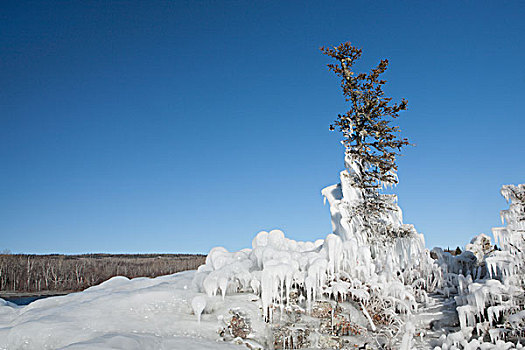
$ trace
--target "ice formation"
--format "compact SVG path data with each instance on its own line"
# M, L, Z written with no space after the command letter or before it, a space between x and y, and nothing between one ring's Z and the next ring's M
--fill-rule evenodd
M417 233L413 226L403 224L401 210L397 205L395 196L388 196L390 209L383 212L370 224L355 208L365 195L353 185L352 179L356 170L350 165L340 174L341 183L323 189L322 194L329 203L333 230L325 239L314 242L299 242L286 238L281 231L260 232L253 240L251 249L245 249L239 252L229 252L223 248L212 248L205 265L201 266L194 280L195 285L210 296L220 293L252 292L260 296L263 316L266 321L279 320L294 307L300 307L311 313L313 303L319 300L352 301L359 303L373 333L378 330L370 313L406 324L397 328L398 346L411 349L415 328L410 319L429 298L428 293L439 294L455 300L460 329L445 334L440 346L444 349L460 348L469 349L518 346L516 339L524 336L525 316L524 275L525 189L524 185L503 187L502 193L510 202L510 208L501 213L507 227L492 230L500 248L495 248L486 234L477 235L460 255L454 256L437 248L433 250L435 261L425 248L423 236ZM299 294L299 303L289 301L292 294Z
M522 348L519 342L525 335L525 277L523 268L525 261L525 184L516 186L510 185L503 186L501 192L510 204L509 209L501 212L502 221L506 226L492 229L496 243L499 247L493 246L489 237L483 234L476 237L466 246L467 250L458 256L453 256L438 249L433 250L444 273L443 290L454 295L461 330L472 329L478 339L465 335L457 342L452 343L448 340L443 343L443 347L458 346L467 349L488 348L492 346L503 349L514 347Z
M323 189L322 194L329 203L333 230L325 239L312 242L300 242L287 238L281 230L262 231L252 240L252 248L230 253L223 247L213 248L209 253L205 264L199 268L194 280L196 288L211 297L221 293L223 297L226 293L248 292L258 294L261 299L263 317L268 323L280 318L294 307L304 308L308 312L312 312L312 306L317 300L352 301L359 303L372 331L377 330L370 313L382 319L397 319L400 323L399 315L409 316L418 310L418 304L427 300L427 293L441 287L441 270L436 266L424 244L423 235L416 232L413 226L403 224L401 210L397 205L395 195L384 195L390 208L380 212L373 222L367 222L364 214L359 214L355 209L365 195L362 190L353 185L352 177L359 176L352 162L347 159L347 169L340 174L341 183ZM291 295L298 295L298 300L291 301Z
M198 295L192 299L192 307L194 312L197 317L198 323L200 323L201 319L201 315L204 310L206 306L206 299L203 295Z

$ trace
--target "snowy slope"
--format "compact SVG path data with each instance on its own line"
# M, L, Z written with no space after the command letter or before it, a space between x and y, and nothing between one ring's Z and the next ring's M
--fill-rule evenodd
M257 307L249 295L239 295L229 300L226 306L220 297L210 301L207 307L212 314L205 313L200 324L192 313L191 300L196 294L191 287L194 271L151 279L147 278L128 279L124 277L117 277L82 292L39 300L23 307L9 305L0 298L0 349L191 349L236 349L240 346L220 341L217 333L218 325L217 316L228 312L229 308L236 305L257 312Z

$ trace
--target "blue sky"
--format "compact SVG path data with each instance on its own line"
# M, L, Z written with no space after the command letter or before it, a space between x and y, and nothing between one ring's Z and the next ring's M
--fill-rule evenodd
M415 144L399 161L400 185L395 189L407 223L412 223L425 235L428 247L466 245L472 236L500 224L499 211L507 206L499 191L501 184L525 182L524 116L525 76L525 4L521 2L457 2L282 1L67 2L13 1L0 4L0 249L29 253L138 252L205 252L219 244L233 251L250 246L253 236L262 229L282 228L289 237L299 240L321 239L331 230L328 206L323 206L320 189L336 182L344 161L340 134L327 131L330 123L346 109L337 78L324 66L330 61L319 52L319 47L351 41L365 52L356 69L368 70L382 58L389 58L387 94L409 100L409 108L398 120L404 134Z

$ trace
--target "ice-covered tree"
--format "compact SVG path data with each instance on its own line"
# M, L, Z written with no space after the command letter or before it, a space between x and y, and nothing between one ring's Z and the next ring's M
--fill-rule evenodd
M394 103L391 97L385 96L383 87L387 81L381 79L381 75L385 72L388 66L388 60L384 59L368 73L354 73L353 66L362 54L362 50L354 46L349 41L336 47L329 48L325 47L321 48L322 52L335 60L336 64L328 64L329 69L336 73L341 79L341 85L344 97L350 105L350 109L344 114L340 114L330 127L331 131L337 129L343 133L343 143L346 149L345 154L345 166L349 170L346 174L350 185L359 192L352 204L352 215L362 217L362 222L368 231L386 231L393 233L379 218L389 211L397 210L394 196L383 194L379 191L384 187L393 186L398 183L396 159L403 147L410 144L407 139L399 137L400 128L392 124L393 120L398 117L400 112L407 109L407 102L404 98L398 103ZM396 235L402 233L398 229Z
M258 295L264 320L270 323L277 319L280 326L274 328L275 348L297 348L299 343L326 348L342 348L342 343L327 345L321 341L326 334L350 335L350 327L360 324L354 333L368 330L377 344L392 344L402 341L408 347L415 327L409 322L405 328L404 322L418 311L419 305L428 301L428 294L440 286L441 274L425 248L423 235L417 233L412 225L403 224L401 210L397 205L395 196L380 193L381 187L397 184L395 157L409 141L396 137L398 128L390 124L390 120L406 107L406 101L394 105L382 90L384 82L378 79L386 68L387 62L383 61L369 74L361 74L354 78L350 68L361 52L348 43L332 49L322 50L340 63L329 66L343 78L343 90L347 100L351 102L351 109L335 121L344 135L346 169L340 173L341 182L324 188L322 193L329 203L334 232L314 242L299 242L286 237L281 230L260 231L252 242L252 248L230 253L223 247L214 247L207 256L206 264L200 267L193 280L193 285L211 300L219 295L225 299L229 293L248 292ZM319 323L315 318L329 318L329 323ZM308 314L303 323L299 314ZM303 335L310 332L313 336L309 338Z

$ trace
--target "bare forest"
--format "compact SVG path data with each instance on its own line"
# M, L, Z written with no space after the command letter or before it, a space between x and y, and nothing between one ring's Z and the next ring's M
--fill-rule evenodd
M112 254L52 255L0 254L0 296L10 294L33 294L60 293L84 290L89 287L100 283L114 276L125 276L129 278L142 277L155 277L174 273L182 271L196 269L205 262L205 255L176 254L140 254L132 255L128 254L116 255Z

